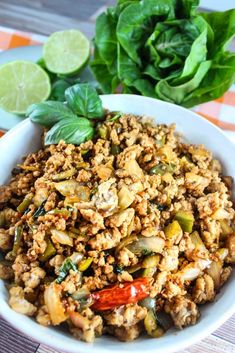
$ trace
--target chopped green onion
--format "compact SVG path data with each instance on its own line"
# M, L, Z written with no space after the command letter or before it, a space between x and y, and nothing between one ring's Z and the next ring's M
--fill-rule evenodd
M17 211L21 213L25 212L29 205L30 205L32 199L33 198L28 196L30 195L27 195L22 202L18 205L17 210Z
M34 221L36 219L40 216L42 216L46 214L46 212L44 206L46 202L46 199L37 209L33 215L33 216Z
M60 215L65 217L68 218L71 214L69 210L65 208L59 209L55 208L57 209L50 210L52 211L47 212L47 214Z
M56 254L56 250L51 241L49 239L47 242L47 246L44 252L40 257L39 260L43 262L47 261L50 258L54 255Z
M59 270L59 275L56 281L56 283L60 283L59 284L66 278L69 273L70 270L72 270L76 272L78 272L77 266L74 264L70 258L67 258L63 263Z
M23 232L23 228L19 226L18 225L15 229L14 243L12 253L15 257L16 256L20 247L20 245L22 238Z
M113 116L106 121L110 122L115 122L119 120L122 115L121 112L111 112L114 113L114 116Z

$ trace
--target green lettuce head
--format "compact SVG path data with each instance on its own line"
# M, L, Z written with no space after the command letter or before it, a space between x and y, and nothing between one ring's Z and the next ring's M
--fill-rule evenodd
M197 13L198 0L119 0L116 7L110 8L99 16L96 23L96 34L94 40L95 52L91 68L102 89L106 94L120 90L124 93L133 93L153 97L188 107L220 97L235 81L235 54L226 50L235 32L235 10L223 12L203 13Z

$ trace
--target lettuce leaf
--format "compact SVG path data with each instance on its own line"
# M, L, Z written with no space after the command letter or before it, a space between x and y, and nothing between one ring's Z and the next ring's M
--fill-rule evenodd
M116 6L108 9L106 13L101 14L97 20L96 27L96 34L94 40L95 52L94 61L90 64L94 74L105 93L116 92L117 88L123 92L135 93L165 100L188 107L217 98L223 94L235 80L234 55L227 50L229 44L235 33L235 9L224 12L199 13L197 8L200 0L119 0Z

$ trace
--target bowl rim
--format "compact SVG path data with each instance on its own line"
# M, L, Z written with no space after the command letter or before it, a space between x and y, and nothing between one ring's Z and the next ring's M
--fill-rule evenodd
M32 338L36 341L59 350L63 349L65 352L72 353L81 352L85 349L99 353L108 352L108 349L98 347L94 344L88 344L75 339L73 342L63 342L63 338L62 336L53 340L53 335L49 331L40 332L40 339L37 330L32 330L32 326L30 325L30 321L26 322L21 322L22 316L11 309L7 302L0 297L0 309L1 307L0 315L15 328L23 333L27 336ZM200 120L210 128L215 130L223 137L225 142L235 151L235 145L220 128L216 126L211 122L194 112L190 110L180 106L153 98L140 96L131 94L107 94L99 96L106 100L115 97L119 99L126 97L131 100L142 100L149 103L157 103L169 107L169 112L172 107L176 108L180 111L187 111L187 114ZM173 353L181 350L196 343L204 338L214 331L226 321L235 311L235 301L230 305L229 310L223 312L222 315L215 320L208 323L206 330L195 332L190 338L190 342L184 338L181 342L180 340L174 347L174 345L163 347L165 353ZM18 124L12 129L7 132L0 140L0 147L10 136L14 136L28 124L30 120L27 118ZM125 348L124 343L118 342L120 348L114 352L131 353L127 346L132 343L128 343ZM143 349L143 347L136 347L137 352ZM35 321L35 322L40 328L43 327ZM156 344L156 351L157 353L158 347ZM146 346L148 353L150 351ZM155 350L151 349L153 353Z

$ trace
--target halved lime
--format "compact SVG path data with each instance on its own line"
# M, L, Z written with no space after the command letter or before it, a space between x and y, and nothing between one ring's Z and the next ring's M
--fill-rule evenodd
M14 61L0 66L0 107L9 112L19 114L24 114L30 104L42 102L49 97L51 89L50 79L45 71L38 65L34 63L25 61Z
M84 34L77 30L66 30L53 33L48 39L43 48L43 58L45 62L47 69L52 72L58 74L68 75L76 73L86 64L89 58L90 52L90 46L89 41Z

